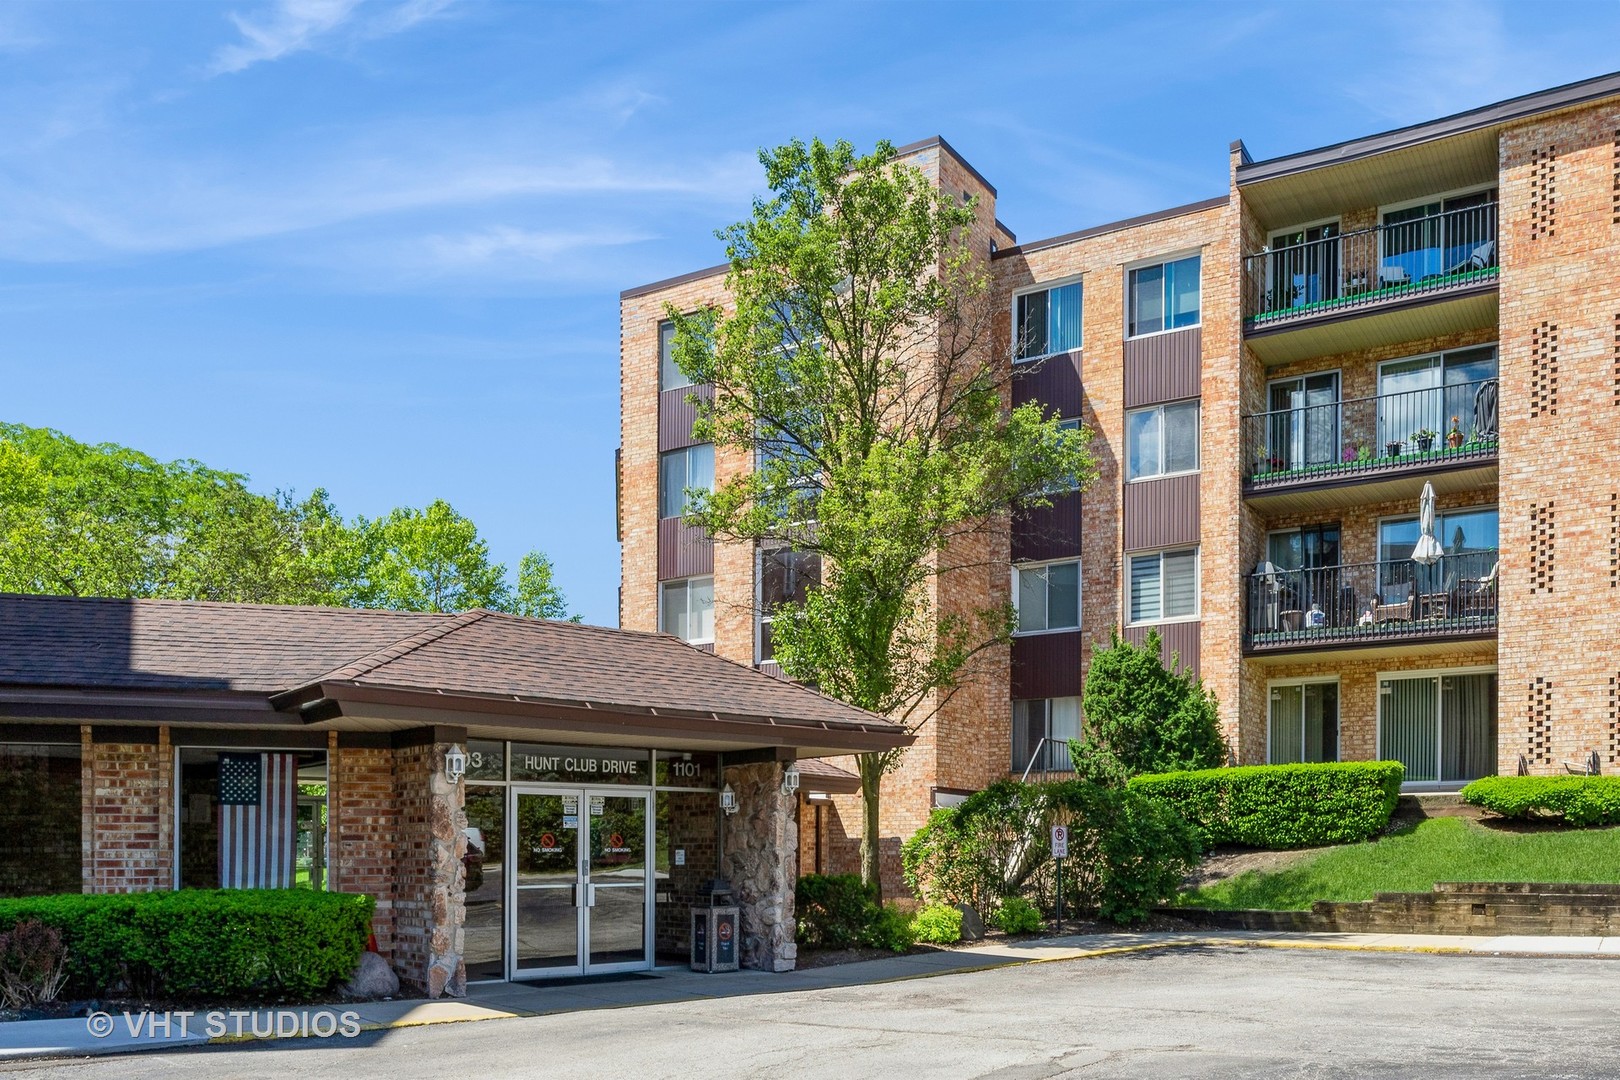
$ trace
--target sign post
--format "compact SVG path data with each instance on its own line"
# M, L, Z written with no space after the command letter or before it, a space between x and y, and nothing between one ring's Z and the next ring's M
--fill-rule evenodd
M1068 857L1068 838L1066 825L1054 825L1051 829L1051 848L1056 870L1056 917L1058 934L1063 932L1063 902L1062 869L1063 860Z

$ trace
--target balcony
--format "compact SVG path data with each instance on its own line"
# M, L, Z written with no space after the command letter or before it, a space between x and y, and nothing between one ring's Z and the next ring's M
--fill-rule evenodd
M1492 378L1246 415L1242 419L1243 445L1251 449L1244 465L1244 497L1261 510L1318 509L1407 497L1412 477L1432 478L1439 493L1474 489L1496 483L1500 408L1498 379Z
M1439 644L1495 636L1498 610L1498 552L1493 549L1446 555L1433 566L1398 560L1254 573L1248 577L1245 649L1248 654L1297 653L1316 650L1371 649L1429 643Z
M1245 334L1254 352L1267 364L1283 363L1312 355L1370 347L1389 342L1437 335L1480 325L1496 318L1498 263L1498 204L1493 201L1405 221L1311 239L1245 256ZM1354 327L1342 324L1354 317Z

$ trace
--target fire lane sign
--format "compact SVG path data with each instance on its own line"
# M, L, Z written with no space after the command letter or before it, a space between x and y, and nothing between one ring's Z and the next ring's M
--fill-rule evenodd
M1068 857L1068 834L1067 827L1062 825L1054 825L1051 829L1051 851L1054 858L1060 859Z

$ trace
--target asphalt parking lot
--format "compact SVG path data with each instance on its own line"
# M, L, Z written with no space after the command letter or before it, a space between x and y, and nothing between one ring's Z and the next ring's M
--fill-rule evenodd
M1620 961L1203 947L1167 949L878 984L376 1032L345 1042L304 1040L110 1058L17 1064L13 1069L33 1077L91 1078L200 1077L343 1077L347 1080L394 1080L417 1076L698 1077L993 1077L1003 1080L1065 1076L1146 1077L1609 1077L1620 1075Z

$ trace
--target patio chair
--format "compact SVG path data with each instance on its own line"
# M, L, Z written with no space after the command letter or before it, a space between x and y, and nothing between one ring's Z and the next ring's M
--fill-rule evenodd
M1404 267L1386 264L1380 267L1378 274L1380 287L1389 287L1406 285L1411 283L1410 275Z
M1417 594L1414 587L1408 594L1405 599L1392 604L1380 604L1373 606L1374 623L1406 621L1412 621L1416 618Z
M1473 249L1469 256L1443 272L1447 275L1457 274L1472 271L1482 270L1495 264L1496 240L1491 240L1480 244Z
M1498 561L1483 578L1464 578L1459 581L1457 595L1457 610L1463 614L1473 616L1485 616L1494 615L1496 611L1496 587L1499 569Z

